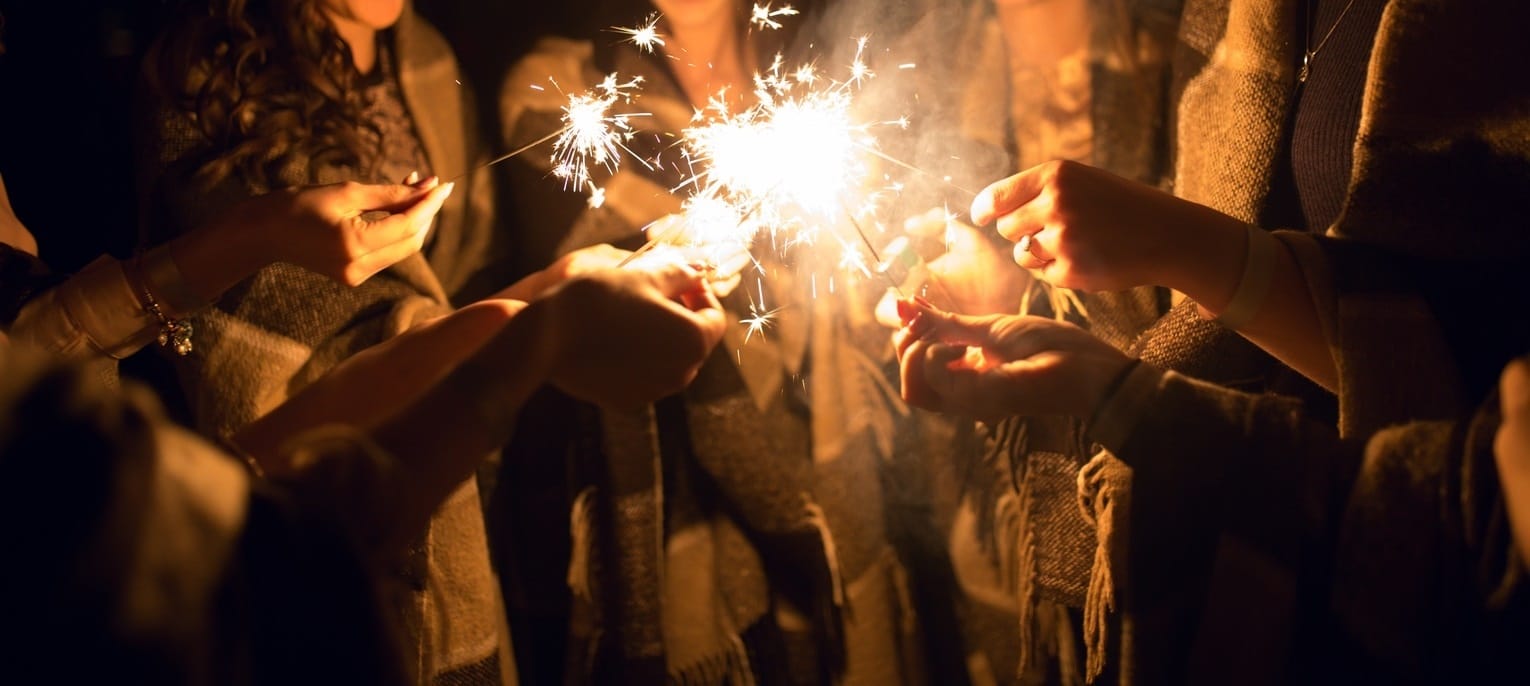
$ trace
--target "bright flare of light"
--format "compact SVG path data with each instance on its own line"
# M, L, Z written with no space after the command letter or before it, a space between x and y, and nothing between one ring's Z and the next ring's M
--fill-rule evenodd
M554 175L572 185L582 188L590 184L590 164L601 166L611 173L615 173L621 151L625 149L625 142L635 134L628 120L640 114L610 114L609 109L619 101L628 101L642 80L640 76L619 83L615 74L609 74L592 92L571 94L568 105L563 108L564 127L554 141L552 161Z
M752 11L750 23L764 29L782 29L782 24L774 19L775 17L796 15L800 13L790 5L784 5L778 9L772 9L770 2L763 5L755 4Z
M627 36L626 41L632 43L643 52L652 53L656 46L664 46L665 42L657 30L657 24L662 16L658 13L651 13L643 24L637 27L611 27L610 30Z
M782 99L762 98L761 105L736 116L687 130L686 141L695 158L706 165L705 182L725 189L729 195L743 202L773 202L776 208L789 204L819 216L838 211L841 196L862 165L857 165L856 142L862 135L849 116L849 96L842 92L824 92Z

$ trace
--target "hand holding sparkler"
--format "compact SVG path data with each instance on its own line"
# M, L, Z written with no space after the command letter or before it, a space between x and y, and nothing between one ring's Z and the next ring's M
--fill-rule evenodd
M699 272L676 264L650 269L606 270L569 280L527 309L542 307L551 319L549 348L558 352L552 366L552 382L570 395L603 405L628 409L681 390L691 381L712 349L722 338L725 328L724 313Z
M210 225L187 236L188 242L213 242L240 249L241 261L254 260L261 266L277 261L295 264L348 285L359 285L376 273L419 251L436 215L453 190L452 184L441 184L433 177L421 183L372 185L352 182L278 191L251 198ZM196 251L195 247L182 246L182 251Z
M1228 302L1237 284L1244 259L1247 225L1232 217L1093 167L1071 162L1054 162L1037 166L988 186L972 203L972 217L981 226L995 221L999 234L1016 243L1015 260L1039 278L1055 285L1087 291L1111 291L1146 285L1168 286L1187 293L1208 307Z
M1072 324L1045 318L1014 315L965 316L944 312L924 302L905 300L898 304L904 326L893 339L899 360L903 399L911 405L945 413L991 420L1013 415L1026 416L1060 414L1088 418L1133 361L1112 346Z
M942 208L932 208L924 214L906 220L905 229L909 235L940 246L944 251L929 262L928 268L944 290L943 295L951 299L950 307L964 315L1013 314L1018 311L1030 277L1010 259L1007 248L1003 250L978 230Z

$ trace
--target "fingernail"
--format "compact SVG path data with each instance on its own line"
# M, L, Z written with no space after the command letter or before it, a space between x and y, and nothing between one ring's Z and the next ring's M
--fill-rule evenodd
M975 225L980 226L986 225L991 221L994 208L992 194L985 190L976 196L973 201L970 208L971 219Z
M443 186L444 189L443 194L445 196L449 196L453 191L455 187L455 182L451 182L453 183L448 183Z
M404 181L405 185L415 185L419 180L419 175L417 170L415 171L411 171L406 177Z

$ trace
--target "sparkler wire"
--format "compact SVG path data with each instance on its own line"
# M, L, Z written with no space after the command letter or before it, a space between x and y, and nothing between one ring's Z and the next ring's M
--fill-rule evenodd
M471 174L488 168L524 153L567 132L572 126L565 126L539 139L481 165L469 169L450 179L447 183L455 182L464 178Z
M955 183L943 176L938 176L934 173L891 156L869 145L852 141L852 144L883 160L914 172L936 180L949 187L974 198L978 193Z

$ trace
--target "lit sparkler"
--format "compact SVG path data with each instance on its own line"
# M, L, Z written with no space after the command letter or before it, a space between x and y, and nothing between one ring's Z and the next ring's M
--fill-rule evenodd
M626 144L636 133L628 120L635 117L649 116L645 113L610 114L610 109L619 102L629 102L642 80L640 76L621 83L613 72L590 92L569 94L569 104L564 107L561 128L488 162L463 172L448 181L456 181L520 155L549 141L553 141L553 175L582 189L588 187L592 193L591 204L597 207L604 202L604 191L594 185L590 178L590 166L592 162L612 173L616 171L620 158L619 151L626 151L644 165L649 164L627 148ZM561 92L561 87L549 77L549 82ZM532 89L542 91L542 86L533 84Z
M772 9L771 2L763 5L755 4L752 11L750 23L764 29L779 29L783 26L780 22L775 20L776 17L796 15L800 13L790 5L785 5L777 9Z
M623 149L641 162L641 158L624 145L635 133L628 120L641 114L611 114L610 110L616 103L630 101L633 92L642 82L642 77L635 77L625 82L619 82L615 73L609 75L589 93L571 95L569 104L563 108L563 127L555 139L552 159L554 175L580 188L590 185L591 162L614 174L620 158Z

